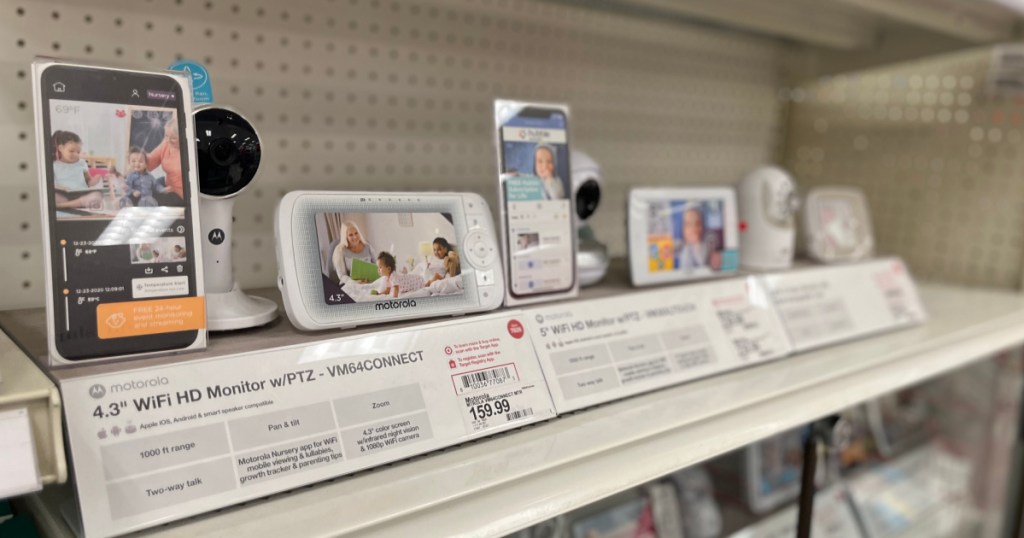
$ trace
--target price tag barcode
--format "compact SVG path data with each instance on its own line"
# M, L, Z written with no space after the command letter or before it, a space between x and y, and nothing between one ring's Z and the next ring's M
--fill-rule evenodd
M519 380L516 371L512 365L503 365L489 369L457 375L455 381L457 392L462 393L500 385L511 382L515 382Z
M527 409L522 409L512 412L506 414L506 420L510 422L534 415L533 408L525 408Z

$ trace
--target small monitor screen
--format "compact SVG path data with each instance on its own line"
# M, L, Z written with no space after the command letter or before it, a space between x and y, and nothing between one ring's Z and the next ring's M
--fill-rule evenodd
M727 242L727 224L725 202L721 199L670 199L666 200L647 200L646 205L646 236L647 270L651 273L677 272L690 273L735 271L738 267L738 250Z
M340 213L319 213L315 215L325 304L332 305L460 295L465 292L455 227L451 214L438 212L389 213L385 212L344 212Z

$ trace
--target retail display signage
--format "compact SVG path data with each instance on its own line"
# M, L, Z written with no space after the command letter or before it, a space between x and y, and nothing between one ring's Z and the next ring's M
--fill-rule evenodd
M108 536L126 533L417 455L553 417L555 413L521 311L463 320L164 366L67 379L61 383L84 530L87 536Z
M767 274L760 278L788 332L796 352L862 337L870 334L923 323L927 316L911 276L902 261L897 258L884 258L870 261L838 266L821 266L781 273Z
M784 356L791 352L784 328L756 278L739 278L628 294L624 296L570 303L528 310L525 314L557 411L563 413Z

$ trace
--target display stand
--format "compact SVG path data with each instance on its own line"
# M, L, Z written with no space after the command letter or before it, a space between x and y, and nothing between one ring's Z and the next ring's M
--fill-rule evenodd
M282 319L262 329L212 337L209 349L195 353L50 370L70 403L67 418L86 535L100 536L133 531L417 455L549 418L553 415L671 385L770 361L791 352L782 323L758 277L742 277L639 291L626 285L622 273L603 286L586 291L579 300L451 321L427 321L340 332L300 333ZM0 324L30 353L45 364L45 330L41 311L0 312ZM583 391L574 376L605 370L618 384L583 384ZM540 459L522 469L549 468L550 449L528 451ZM644 412L653 421L641 437L662 430L667 419ZM772 382L779 387L804 386L791 373ZM844 375L833 367L807 365L811 374ZM498 474L490 488L521 472L516 468ZM835 268L821 267L786 274L836 273ZM801 416L799 412L776 426L794 426ZM878 269L877 261L862 265L861 275ZM580 432L592 446L596 432ZM680 467L668 461L661 474ZM372 361L396 356L387 366ZM917 298L911 280L904 291ZM478 487L467 482L456 490Z

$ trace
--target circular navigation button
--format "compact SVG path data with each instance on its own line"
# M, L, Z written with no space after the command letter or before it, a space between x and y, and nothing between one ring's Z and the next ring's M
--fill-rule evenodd
M492 241L489 241L483 233L478 231L474 231L467 234L464 242L465 248L465 254L471 263L478 267L484 267L489 266L494 263L496 256L496 249Z

